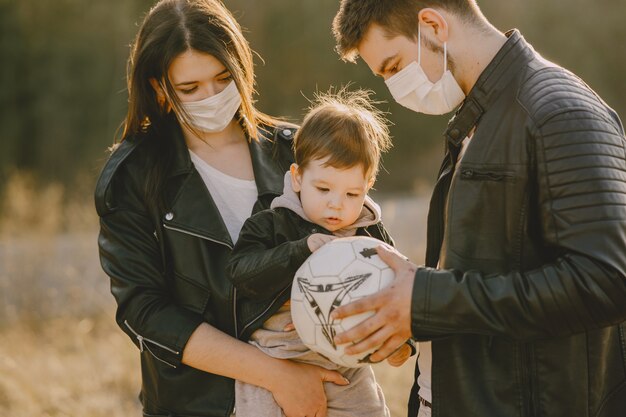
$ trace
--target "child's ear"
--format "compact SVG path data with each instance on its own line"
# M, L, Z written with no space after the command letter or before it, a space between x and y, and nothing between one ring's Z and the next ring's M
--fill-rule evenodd
M368 193L369 191L373 186L375 182L375 178L370 178L370 180L368 181L367 188Z
M298 193L301 189L301 184L302 178L299 167L296 163L292 163L290 167L291 181L292 188L294 192Z

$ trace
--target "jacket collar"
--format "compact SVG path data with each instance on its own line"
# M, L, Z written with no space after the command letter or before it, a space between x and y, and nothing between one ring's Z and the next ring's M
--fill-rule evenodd
M272 141L266 137L271 133L263 128L259 128L259 140L249 140L249 148L259 196L270 194L281 195L282 189L284 172L272 158ZM180 126L177 122L170 120L168 124L168 132L174 143L173 151L174 153L172 169L170 170L169 177L190 173L195 169L191 160Z
M518 30L514 29L506 33L508 39L482 73L474 86L455 115L450 121L444 135L449 144L456 148L460 147L462 142L476 125L484 112L491 107L502 91L510 85L510 81L524 68L523 64L530 61L535 55L533 48L527 43Z
M233 244L232 240L214 201L207 189L201 177L192 163L182 132L178 123L171 123L168 130L173 143L173 156L172 165L168 175L170 179L176 176L186 175L170 206L170 210L163 219L165 227L175 228L188 233L228 246L232 248ZM251 140L249 146L255 179L259 197L266 195L273 195L277 196L282 193L284 173L272 157L272 143L266 138L267 132L261 129L259 141Z

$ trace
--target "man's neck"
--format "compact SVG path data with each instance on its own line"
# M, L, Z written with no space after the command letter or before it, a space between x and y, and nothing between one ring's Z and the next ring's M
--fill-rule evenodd
M468 95L480 76L498 53L507 40L506 36L491 26L487 32L481 31L471 31L460 46L459 50L465 52L457 53L455 57L455 61L456 67L454 75L465 94Z

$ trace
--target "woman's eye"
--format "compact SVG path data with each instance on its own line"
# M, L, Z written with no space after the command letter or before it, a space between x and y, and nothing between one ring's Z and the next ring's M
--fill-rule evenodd
M187 89L180 89L179 91L183 94L187 94L187 95L192 93L196 91L197 90L197 86L194 86L194 87Z
M221 78L216 81L223 83L226 82L229 82L233 80L232 74L231 76L230 73L228 76L224 77Z

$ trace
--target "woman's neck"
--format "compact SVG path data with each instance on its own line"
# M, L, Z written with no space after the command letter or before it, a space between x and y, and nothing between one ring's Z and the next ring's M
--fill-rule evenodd
M187 146L191 151L205 162L223 173L233 177L245 180L254 180L254 175L250 153L246 136L241 126L236 121L232 121L222 132L210 133L206 133L200 132L200 137L190 131L183 130Z
M238 144L246 141L245 133L239 124L234 119L223 131L217 132L194 132L184 125L182 128L187 147L194 153L214 152L219 152L235 144Z

